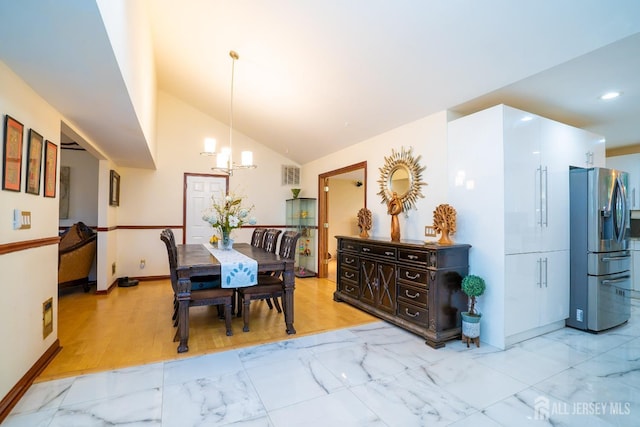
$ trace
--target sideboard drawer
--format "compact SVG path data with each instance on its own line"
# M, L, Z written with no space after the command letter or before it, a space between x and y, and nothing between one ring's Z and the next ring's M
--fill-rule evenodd
M339 289L346 294L354 298L360 298L360 288L358 282L354 282L350 280L342 279L339 284Z
M414 269L403 267L399 267L398 274L398 279L402 281L418 284L427 285L428 281L428 270L422 270Z
M426 327L428 324L428 309L416 306L402 301L398 301L398 316L410 322L422 325Z
M359 271L353 269L342 267L340 269L340 279L344 279L354 281L357 283L359 279Z
M359 258L356 256L348 254L341 254L339 255L340 263L341 267L348 267L356 269L356 270L359 269Z
M425 288L421 288L400 283L398 285L398 299L402 299L408 302L419 305L423 307L427 307L428 301L428 292Z
M398 260L412 263L427 264L428 258L428 252L424 251L419 251L403 249L401 248L398 253Z
M362 244L359 251L363 254L380 256L386 258L395 260L396 258L397 249L394 247L380 246L374 245Z
M340 249L346 251L358 252L359 250L359 246L358 244L351 241L345 240L341 240L340 243Z

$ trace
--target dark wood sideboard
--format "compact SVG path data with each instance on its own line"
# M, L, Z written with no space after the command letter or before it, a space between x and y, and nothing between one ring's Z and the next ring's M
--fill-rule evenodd
M333 300L346 302L360 309L423 337L427 344L435 348L443 347L446 341L460 337L461 329L460 312L467 310L467 297L460 289L461 279L468 274L468 254L470 245L462 244L447 245L427 244L420 241L403 240L394 243L389 239L369 237L337 236L337 287Z

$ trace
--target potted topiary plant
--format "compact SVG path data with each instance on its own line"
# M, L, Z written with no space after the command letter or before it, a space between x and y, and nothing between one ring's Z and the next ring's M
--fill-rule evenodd
M469 341L475 342L476 346L479 347L480 323L481 313L477 312L476 307L476 298L482 295L486 289L486 285L484 279L476 275L468 275L462 279L461 286L462 290L469 298L469 312L461 312L462 320L462 340L467 342L467 347L469 347Z

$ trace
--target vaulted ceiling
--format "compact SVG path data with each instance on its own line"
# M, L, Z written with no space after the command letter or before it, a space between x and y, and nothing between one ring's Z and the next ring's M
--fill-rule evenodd
M156 61L158 87L222 122L228 123L231 73L230 49L241 55L235 66L234 129L302 164L444 109L465 115L500 102L605 135L608 148L640 144L640 77L640 2L596 0L541 0L530 2L507 0L393 0L236 0L147 0ZM0 58L120 165L139 167L152 167L152 160L96 4L85 0L51 1L23 0L0 3ZM614 101L602 102L597 96L609 90L619 90L624 94Z

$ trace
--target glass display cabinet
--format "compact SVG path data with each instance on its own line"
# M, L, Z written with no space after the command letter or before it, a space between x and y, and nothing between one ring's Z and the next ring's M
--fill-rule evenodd
M298 277L311 277L316 276L317 261L315 252L316 248L316 198L295 198L286 200L286 224L288 228L294 229L300 233L295 259L295 275Z

